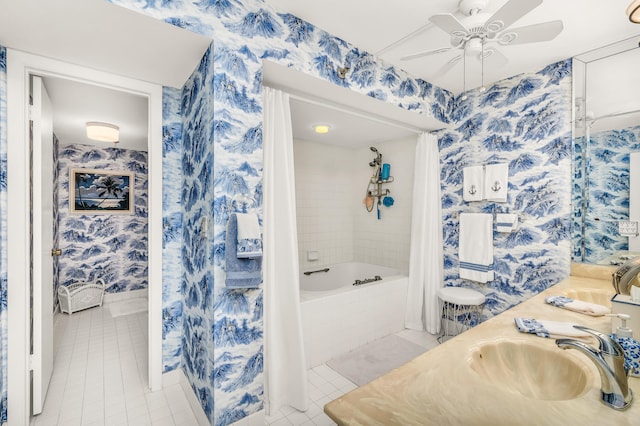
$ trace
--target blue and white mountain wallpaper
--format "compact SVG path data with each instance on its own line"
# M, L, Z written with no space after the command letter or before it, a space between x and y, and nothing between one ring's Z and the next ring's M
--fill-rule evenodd
M59 259L59 285L66 286L79 281L94 281L100 277L105 281L107 294L148 288L148 253L147 249L148 235L148 215L147 198L148 188L146 152L113 148L100 148L87 145L71 144L59 146L57 167L59 176L58 194L59 244L62 254ZM114 171L133 172L135 176L134 199L134 214L72 214L69 210L69 170L73 168L100 169Z
M7 84L6 51L4 47L0 45L0 424L4 424L7 419L7 303L8 277L7 254L8 250L7 243L7 216L8 210L7 187Z
M164 88L163 130L163 361L165 372L182 366L212 425L227 425L263 408L263 290L227 290L224 286L224 256L225 224L229 211L237 207L238 194L253 199L250 206L261 217L262 193L262 59L267 59L404 108L413 109L450 123L450 129L439 135L442 164L443 212L445 216L446 285L473 286L457 278L457 214L464 211L494 211L493 203L464 203L461 196L461 176L464 165L509 162L510 174L509 201L495 208L520 213L521 223L517 233L495 235L496 281L477 288L487 295L486 316L494 315L544 289L568 275L569 255L571 70L567 62L553 64L543 70L496 83L484 93L471 92L466 101L394 67L290 14L276 12L263 0L202 1L111 0L117 4L216 40L182 89ZM0 155L6 164L6 94L1 92ZM2 178L0 217L6 227L6 178ZM345 80L337 77L336 67L347 66L352 69ZM6 334L6 296L0 299L4 324L0 332ZM6 294L6 266L0 272ZM4 228L0 244L7 244ZM0 80L6 85L4 70ZM1 372L6 379L6 363Z
M445 283L449 285L473 288L487 295L483 317L494 316L557 283L569 275L570 264L571 206L571 146L572 142L571 109L572 72L570 59L547 66L538 72L521 75L495 83L483 93L477 90L468 93L465 101L460 94L455 100L451 116L451 130L439 134L444 225ZM494 230L494 262L495 280L486 284L479 284L460 279L458 275L458 257L459 221L458 216L460 212L515 213L520 218L517 230L511 233L499 233ZM508 199L506 203L482 202L464 202L462 195L462 173L464 167L500 163L509 165Z
M569 267L570 99L571 81L570 64L562 61L539 72L499 82L483 94L471 93L467 102L387 64L345 42L289 14L279 14L261 0L236 0L227 2L147 1L111 0L114 3L212 38L214 43L183 89L180 114L183 118L182 199L182 310L169 315L170 321L182 317L183 325L182 365L212 424L229 424L263 407L262 364L263 351L262 290L225 290L224 285L224 238L226 218L237 194L253 197L253 207L261 215L261 169L262 81L261 60L267 59L399 106L419 111L448 122L451 117L451 130L440 135L447 245L446 258L447 284L471 286L457 277L457 212L494 209L490 202L467 205L461 200L460 181L463 165L508 161L511 181L510 200L499 208L520 213L523 221L517 233L496 236L496 281L479 289L488 296L486 316L494 315L568 276ZM352 69L344 81L337 77L336 67L348 66ZM176 285L164 282L165 290ZM177 352L164 359L177 359Z
M574 196L574 258L589 263L598 263L616 251L628 250L628 237L619 235L617 221L629 219L629 200L630 152L640 151L640 125L623 129L610 130L591 134L589 140L589 155L587 167L588 202L585 214L587 219L582 223L578 201L581 200ZM586 137L575 138L574 171L574 179L583 181L584 156ZM587 238L582 239L582 227Z
M182 358L183 312L182 281L182 248L183 244L182 231L182 219L183 215L181 198L182 188L182 156L183 148L182 141L181 90L165 87L163 92L163 222L162 280L163 290L163 315L162 335L163 357L163 371L167 372L179 368Z

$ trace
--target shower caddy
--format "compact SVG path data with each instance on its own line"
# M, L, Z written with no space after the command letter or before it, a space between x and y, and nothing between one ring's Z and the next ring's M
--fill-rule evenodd
M93 307L102 306L105 286L103 279L98 279L93 282L82 282L74 283L68 286L60 286L58 289L58 295L61 312L71 314L78 311Z
M388 168L387 171L387 175L383 177L382 170L382 154L374 147L370 147L370 150L376 154L376 158L369 163L369 166L376 168L367 186L366 194L366 198L370 198L374 201L377 197L377 217L379 221L381 219L380 212L380 206L384 197L390 196L390 189L381 187L385 184L393 182L394 180L393 176L388 176ZM369 205L365 200L365 206L367 211L370 212L373 210L373 202L370 207Z

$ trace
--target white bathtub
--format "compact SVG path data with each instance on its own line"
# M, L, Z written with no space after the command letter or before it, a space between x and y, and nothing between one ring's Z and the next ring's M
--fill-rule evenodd
M310 269L303 272L329 268L328 272L320 272L309 275L300 274L300 293L304 340L308 368L314 367L364 344L404 329L404 322L408 277L393 269L375 265L351 262ZM352 285L355 281L373 278L380 275L381 280L357 286Z

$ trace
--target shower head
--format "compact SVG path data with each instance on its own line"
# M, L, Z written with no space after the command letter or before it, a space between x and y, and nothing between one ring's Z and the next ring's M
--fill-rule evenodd
M375 147L370 147L370 150L375 153L379 152L378 151Z

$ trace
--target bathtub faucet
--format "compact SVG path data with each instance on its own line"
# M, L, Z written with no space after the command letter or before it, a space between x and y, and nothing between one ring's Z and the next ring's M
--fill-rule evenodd
M633 398L632 390L628 387L627 370L624 365L624 352L621 346L614 340L606 335L583 326L574 325L574 328L587 332L595 336L599 342L599 350L593 347L575 339L556 339L557 346L563 349L576 349L583 353L596 365L601 377L601 402L608 406L617 410L624 410L630 406Z
M356 286L382 280L383 279L379 276L377 274L374 278L370 278L362 280L355 280L355 282L351 285Z

